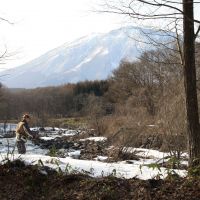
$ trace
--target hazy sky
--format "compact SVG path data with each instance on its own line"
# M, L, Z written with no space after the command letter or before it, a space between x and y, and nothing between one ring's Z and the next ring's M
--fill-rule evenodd
M12 59L14 60L6 61L6 65L0 65L0 68L7 68L16 66L35 58L48 51L58 46L82 36L90 34L92 32L106 32L114 28L123 26L125 21L121 16L106 14L98 14L92 11L98 4L103 2L103 0L0 0L0 16L10 20L15 25L13 25L0 21L0 52L4 49L5 44L9 52L13 52L17 54ZM200 11L200 5L199 8L195 7L196 15L198 8Z
M6 44L9 52L16 52L15 58L13 57L13 61L7 61L6 65L0 66L0 68L10 67L16 66L34 58L58 46L82 36L90 34L92 32L106 32L114 28L122 25L121 21L119 17L106 14L98 14L92 11L96 4L100 2L99 0L0 0L0 16L10 20L15 25L10 25L4 22L0 21L0 37L1 51Z

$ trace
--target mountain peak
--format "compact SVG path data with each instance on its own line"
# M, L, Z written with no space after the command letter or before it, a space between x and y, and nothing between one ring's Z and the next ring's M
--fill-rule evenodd
M2 72L0 74L10 74L2 78L3 85L13 88L31 88L49 86L54 86L67 83L75 83L79 81L90 80L96 80L105 79L111 75L112 71L118 67L121 60L126 58L134 60L141 53L141 49L136 44L134 40L129 36L134 34L134 37L141 37L140 32L138 27L129 26L117 29L104 34L95 33L88 36L82 37L72 42L64 44L25 64L16 68Z

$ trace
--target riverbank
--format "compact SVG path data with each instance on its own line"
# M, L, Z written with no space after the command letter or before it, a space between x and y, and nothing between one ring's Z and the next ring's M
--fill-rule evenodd
M156 200L195 200L200 199L200 188L199 179L180 178L176 177L172 178L169 177L164 180L158 179L140 180L135 178L129 179L125 179L117 178L111 175L107 177L94 178L89 176L85 173L62 174L48 168L45 168L37 165L33 166L27 166L22 162L18 160L0 166L0 199L5 200L11 199L18 200L24 199L29 200L42 200L46 199L50 200L71 199L84 200L88 199L93 200Z

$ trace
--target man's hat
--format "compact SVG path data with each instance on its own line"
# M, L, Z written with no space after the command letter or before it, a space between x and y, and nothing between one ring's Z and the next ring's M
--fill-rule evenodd
M24 114L23 117L23 119L28 118L30 119L30 115L26 114Z

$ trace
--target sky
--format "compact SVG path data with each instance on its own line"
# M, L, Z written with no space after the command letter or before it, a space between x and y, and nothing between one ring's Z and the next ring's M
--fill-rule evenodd
M108 14L101 14L94 12L97 5L99 5L100 0L25 0L0 0L0 16L7 19L14 24L12 25L2 21L0 21L0 50L2 53L5 47L12 56L6 62L6 64L0 65L0 69L4 69L17 66L33 59L67 42L71 42L77 38L94 33L108 32L112 29L122 26L122 21L120 17Z
M94 33L103 33L119 27L124 26L127 19L125 19L121 16L115 15L98 13L94 11L103 0L0 0L0 16L9 20L12 24L0 21L0 54L6 48L9 54L13 55L7 60L5 64L2 64L0 59L0 70L18 66L31 60L67 42L70 42L80 37ZM195 15L199 14L200 4L195 7Z

